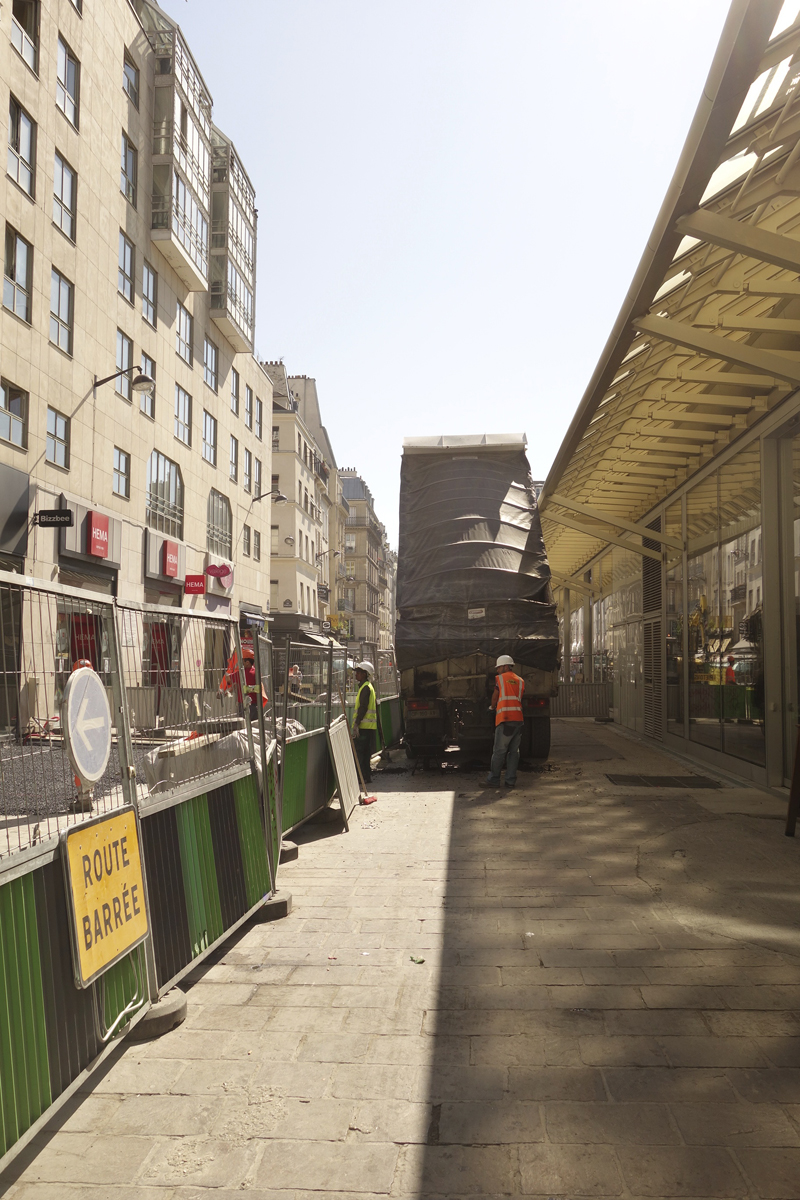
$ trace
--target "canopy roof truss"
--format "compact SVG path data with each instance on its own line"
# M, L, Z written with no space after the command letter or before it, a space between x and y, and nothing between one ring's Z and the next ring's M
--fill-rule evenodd
M680 162L619 317L549 474L539 501L549 559L557 587L582 578L586 563L608 543L652 556L657 552L641 546L641 517L800 384L800 17L792 0L734 0ZM663 553L675 553L676 539L647 534L650 547L661 542Z

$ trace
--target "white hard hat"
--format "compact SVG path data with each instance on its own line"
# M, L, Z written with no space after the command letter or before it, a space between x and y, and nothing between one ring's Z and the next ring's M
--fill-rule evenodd
M361 670L366 672L370 674L374 674L374 667L372 663L368 660L364 660L356 664L356 670Z
M514 661L512 657L506 654L499 656L496 662L496 667L507 666L514 666Z

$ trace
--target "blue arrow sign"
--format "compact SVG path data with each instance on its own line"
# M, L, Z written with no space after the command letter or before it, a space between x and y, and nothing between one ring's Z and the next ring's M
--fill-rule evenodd
M76 775L85 783L95 783L102 777L109 759L111 743L111 715L105 687L97 674L90 667L81 667L73 672L66 684L62 706L62 722L70 758Z

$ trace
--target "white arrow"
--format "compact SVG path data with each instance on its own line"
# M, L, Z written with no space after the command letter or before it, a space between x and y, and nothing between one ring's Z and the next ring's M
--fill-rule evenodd
M91 752L92 748L91 743L86 735L87 731L104 727L104 721L103 716L87 719L85 715L89 700L89 696L85 695L81 703L78 714L76 724L76 728L87 750Z

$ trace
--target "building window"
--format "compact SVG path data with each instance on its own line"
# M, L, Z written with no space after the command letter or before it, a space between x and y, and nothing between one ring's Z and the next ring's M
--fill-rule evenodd
M218 350L215 344L207 337L204 340L204 381L215 393L217 390L218 368Z
M71 0L72 5L81 16L82 14L82 0Z
M243 487L246 492L251 492L252 484L252 456L250 450L246 449L244 451L243 478Z
M134 303L134 272L135 252L133 244L121 230L119 236L118 290L129 303Z
M298 431L298 456L302 456L302 436Z
M211 414L204 410L203 417L203 435L202 454L204 459L214 466L216 466L217 460L217 421Z
M280 491L279 484L279 475L275 474L271 476L271 490L273 493L277 493Z
M12 95L9 104L8 157L7 169L9 175L30 197L34 195L35 150L35 123Z
M255 405L255 434L258 439L261 440L263 435L263 405L261 400L256 396Z
M38 0L12 0L12 21L11 40L12 44L30 69L36 74L37 68L38 44L39 5Z
M131 369L133 365L133 341L118 328L116 342L116 360L117 370L127 372L118 376L115 385L115 390L121 397L130 402L132 397L132 374Z
M240 382L239 371L235 368L231 368L231 411L238 416L239 412Z
M355 552L356 546L356 536L354 532L345 532L344 550L350 552Z
M4 307L29 324L31 318L32 246L10 226L6 224L3 303Z
M69 419L53 408L48 407L47 412L46 461L66 469L69 467L69 441L70 423Z
M272 451L275 452L279 451L280 447L280 427L272 427Z
M79 97L79 63L61 37L59 37L57 55L57 73L56 104L76 129L78 125Z
M175 398L174 436L187 445L191 446L191 420L192 396L176 383Z
M151 391L140 393L140 411L150 418L154 420L155 388ZM156 365L154 360L143 351L141 357L141 368L142 374L146 375L155 380L156 376Z
M113 457L113 480L112 489L115 494L127 499L130 495L130 455L114 446Z
M253 487L253 495L257 498L261 496L262 463L258 458L254 458L254 464Z
M192 314L178 301L177 306L176 331L176 350L178 354L188 365L192 366L193 322Z
M148 461L146 513L146 522L149 527L169 536L181 539L183 535L183 486L179 466L154 449Z
M277 555L279 552L279 526L273 524L270 531L270 551L271 555Z
M74 286L53 267L51 274L50 341L64 352L71 355L72 351L73 305Z
M143 265L142 290L142 313L145 320L155 328L157 323L157 295L158 277L156 272L145 259Z
M77 175L56 150L55 154L54 181L53 222L71 241L75 240Z
M250 550L251 534L250 526L244 525L242 533L242 552L244 557L250 557L251 549Z
M255 530L253 532L253 559L256 561L260 561L261 557L261 536L259 531Z
M230 452L229 475L232 482L238 482L238 460L239 450L238 439L231 435L230 438Z
M244 418L246 427L252 430L253 424L253 390L246 384L245 393L245 409Z
M27 448L27 431L28 393L3 379L0 383L0 439L23 449Z
M132 58L126 50L124 55L123 72L123 89L138 110L139 107L139 81L140 75L139 70Z
M270 579L269 611L274 611L278 608L279 598L278 593L279 585L279 581Z
M213 488L209 494L207 509L207 550L211 553L230 559L232 550L232 524L231 507L228 499Z
M120 186L122 192L133 207L136 207L138 163L138 150L127 134L123 132L121 146L121 169Z

